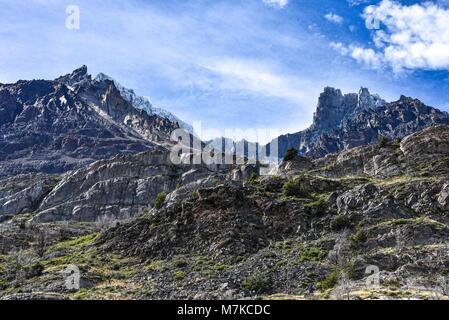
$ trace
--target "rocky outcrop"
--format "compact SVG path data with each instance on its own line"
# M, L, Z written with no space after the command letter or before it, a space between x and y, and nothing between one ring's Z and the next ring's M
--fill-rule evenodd
M441 191L438 198L438 202L442 209L445 210L449 210L449 184L448 184L444 186Z
M32 186L17 192L6 193L0 203L1 213L10 217L26 212L34 214L30 222L45 222L71 220L82 221L95 221L102 217L106 216L112 219L126 219L151 210L158 194L176 192L169 195L167 202L191 197L193 191L200 186L210 186L215 185L220 181L241 181L249 178L253 172L259 175L259 165L207 165L203 163L197 165L185 164L175 165L170 161L170 152L160 151L148 151L135 155L119 155L109 160L100 160L84 168L69 172L60 177L50 176L37 176L36 181ZM9 186L11 178L2 181ZM52 185L47 179L51 179ZM58 183L54 184L57 179Z
M1 180L0 197L0 220L7 219L19 214L30 213L37 209L40 203L44 198L59 181L58 177L41 174L28 174L26 175L20 175L7 179Z

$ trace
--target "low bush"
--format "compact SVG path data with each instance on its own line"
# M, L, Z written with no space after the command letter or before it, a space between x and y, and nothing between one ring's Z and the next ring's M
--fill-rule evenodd
M379 148L383 148L387 146L389 141L387 137L383 136L379 143L379 145L378 143Z
M290 147L292 148L288 149L284 157L283 161L289 161L293 160L298 154L298 152L294 147Z
M249 291L254 291L257 293L264 293L268 292L271 288L272 287L272 283L271 272L269 271L265 271L260 273L252 275L244 279L241 286L245 289Z
M161 209L164 203L165 203L166 195L165 193L159 193L157 197L156 198L154 205L154 208L157 210Z
M295 179L291 178L290 179L290 180L283 185L282 190L283 194L286 196L292 196L300 198L306 198L310 196L310 191L307 185L304 177L300 177Z
M339 271L337 270L327 276L323 281L317 283L318 288L322 291L324 291L328 289L334 288L338 282L339 278Z

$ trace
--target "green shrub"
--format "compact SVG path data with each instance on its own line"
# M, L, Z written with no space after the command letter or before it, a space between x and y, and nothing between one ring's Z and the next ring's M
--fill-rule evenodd
M309 249L301 251L301 261L314 261L314 262L323 260L327 255L327 252L319 248L315 247L314 247L309 248Z
M330 226L332 230L337 231L342 229L351 227L351 221L349 217L345 215L339 215L337 216L331 220L330 225Z
M300 177L294 180L291 177L290 180L283 185L282 190L283 194L286 196L292 196L301 198L305 198L309 197L310 193L309 189L305 181L304 177Z
M397 225L403 225L408 223L408 220L403 218L400 218L393 221L393 223Z
M324 291L328 289L334 288L337 283L339 279L339 271L337 270L332 273L328 275L325 279L317 284L318 288L322 291Z
M186 266L187 264L185 260L181 258L182 259L179 259L173 263L173 267L176 268L182 268Z
M298 152L294 147L290 147L292 148L288 149L284 157L283 161L289 161L293 160L298 154Z
M164 193L159 193L155 200L154 207L157 211L158 210L162 207L164 203L166 198L166 194Z
M111 265L110 269L116 271L120 270L120 265L119 263L115 263Z
M34 277L38 277L42 275L44 269L44 265L40 263L38 263L24 267L25 275L26 278L29 279Z
M179 271L175 273L174 276L174 281L180 281L184 279L184 273L183 271Z
M250 177L247 181L248 181L250 185L254 185L260 183L260 180L257 179L257 175L253 172Z
M358 273L357 275L357 271L355 267L354 261L352 261L348 263L347 264L343 269L343 272L347 275L349 279L353 280L357 279Z
M378 145L380 147L378 148L383 148L387 146L389 141L387 137L383 136Z
M361 228L355 235L350 237L350 240L355 244L361 244L366 242L367 241L367 237L364 228Z
M241 286L245 289L249 291L254 291L257 293L263 293L267 292L271 289L272 285L271 271L266 271L256 274L252 275L244 279Z

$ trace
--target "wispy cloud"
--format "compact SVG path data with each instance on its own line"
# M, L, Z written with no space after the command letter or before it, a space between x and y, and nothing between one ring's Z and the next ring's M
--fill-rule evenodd
M264 3L277 5L282 8L286 6L288 4L288 0L263 0Z
M373 0L347 0L348 4L351 6L358 6L362 4L365 4Z
M372 39L375 45L371 48L355 44L345 46L341 43L332 43L331 45L343 54L351 56L358 61L376 69L390 67L397 73L407 70L421 69L426 70L449 70L449 10L437 4L429 2L407 6L392 0L384 0L376 6L370 6L365 9L362 17L370 21L378 20L384 28L377 30L373 30Z
M330 12L324 16L328 21L339 24L343 23L344 19L340 16L337 14Z
M311 88L311 82L300 78L284 75L273 70L270 66L263 62L251 60L247 60L228 58L224 58L203 66L207 69L217 74L220 78L220 82L225 89L237 91L244 90L261 95L289 100L295 103L302 104L310 99L307 93Z

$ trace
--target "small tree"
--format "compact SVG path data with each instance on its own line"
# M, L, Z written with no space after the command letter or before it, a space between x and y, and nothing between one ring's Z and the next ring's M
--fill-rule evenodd
M294 147L290 147L292 148L288 149L285 155L283 160L286 161L290 161L294 159L298 154L298 152Z
M166 194L164 193L159 193L157 197L156 198L154 205L154 208L157 210L161 209L164 204L166 198Z
M386 147L389 141L387 137L383 136L380 142L379 143L379 148L383 148Z

